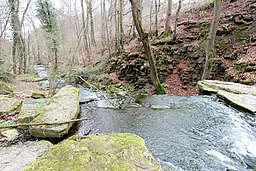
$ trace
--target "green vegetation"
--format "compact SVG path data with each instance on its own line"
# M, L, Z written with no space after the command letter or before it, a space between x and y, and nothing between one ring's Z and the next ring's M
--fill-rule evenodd
M25 75L19 75L17 78L18 80L28 82L39 82L45 80L47 80L47 78L43 78L38 76L39 75L27 74Z
M23 171L38 170L38 171L57 170L71 170L75 171L96 170L109 170L128 171L126 170L134 171L138 170L142 167L150 171L158 171L161 167L156 161L152 155L147 149L145 145L144 140L137 136L132 134L126 133L122 134L114 133L110 134L91 135L83 137L78 136L74 136L54 146L41 156L33 163L24 168L23 167Z

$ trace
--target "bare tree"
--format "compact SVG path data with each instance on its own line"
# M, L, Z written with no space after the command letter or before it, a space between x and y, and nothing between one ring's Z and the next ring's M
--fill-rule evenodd
M178 5L177 12L176 10L175 23L173 36L173 40L176 40L177 38L177 26L179 18L179 16L181 8L182 0L179 0Z
M204 79L208 79L210 75L210 58L213 58L213 49L216 36L217 30L219 24L221 9L221 0L215 0L214 3L214 10L212 22L209 34L206 50L206 56L204 69L203 74L201 79L204 80Z
M166 36L169 36L170 35L172 30L171 29L170 20L171 22L172 7L172 0L168 0L168 8L166 16L165 28L165 32Z
M81 4L82 14L81 13L82 17L82 32L83 42L84 48L83 48L85 52L87 52L88 57L89 57L90 51L88 44L88 40L87 36L88 30L86 30L86 22L85 15L84 2L85 1L81 0ZM85 65L85 62L84 63Z
M13 69L13 73L16 74L17 74L17 62L20 64L19 65L19 73L21 73L22 71L22 65L25 63L23 62L25 59L25 47L24 40L22 36L20 23L19 16L19 0L8 0L8 4L10 9L11 16L11 23L13 40L12 51ZM25 73L25 68L23 66L23 73L24 71ZM18 61L17 60L17 56L18 57Z
M158 5L157 0L155 0L155 35L158 36Z
M166 92L164 88L160 83L157 71L156 64L152 50L149 40L149 33L145 32L145 31L142 26L140 13L141 13L138 2L137 0L130 0L133 18L135 25L141 41L142 41L143 46L149 62L151 74L151 79L156 90L156 93L159 94L166 94Z
M90 29L91 39L92 45L94 45L95 47L96 43L95 37L94 24L93 15L92 4L92 0L87 0L87 7L88 11L87 12L89 16L90 24Z

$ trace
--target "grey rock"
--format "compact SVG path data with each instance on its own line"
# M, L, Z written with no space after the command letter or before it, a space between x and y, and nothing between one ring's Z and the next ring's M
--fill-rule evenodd
M33 123L49 123L64 122L76 119L80 111L79 98L79 89L72 86L66 86L58 91L58 93L53 96L48 102L46 106L44 107L44 111L37 117L31 122ZM59 138L67 134L70 128L73 124L74 123L67 123L69 124L53 125L32 126L31 125L29 129L31 134L36 137L57 137Z
M36 160L36 158L42 154L44 152L50 147L53 145L50 142L46 141L39 141L37 142L33 142L27 145L15 145L8 147L0 147L0 170L3 171L18 171L22 169L22 168Z

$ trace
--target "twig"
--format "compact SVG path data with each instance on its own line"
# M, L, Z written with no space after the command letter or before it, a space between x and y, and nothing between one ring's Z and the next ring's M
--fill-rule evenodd
M79 118L81 119L77 119L68 121L58 122L42 123L23 123L12 125L4 126L0 126L0 131L1 129L10 128L14 128L22 126L34 126L49 125L59 125L66 124L74 122L77 122L85 120L90 120L90 118Z

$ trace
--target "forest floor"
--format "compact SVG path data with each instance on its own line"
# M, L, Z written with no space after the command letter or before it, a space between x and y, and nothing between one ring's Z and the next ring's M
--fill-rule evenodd
M213 4L200 6L181 13L178 24L177 31L178 34L177 41L172 41L172 36L164 37L164 13L158 16L163 16L160 20L160 35L156 37L152 35L151 42L157 64L160 79L163 84L171 95L189 96L198 93L196 84L201 78L205 57L205 48L212 18ZM221 18L217 34L215 45L215 55L211 62L212 63L211 72L211 79L226 81L238 82L243 84L256 85L256 20L256 2L253 0L238 0L234 1L226 0L222 3ZM113 56L109 63L105 68L105 72L109 74L112 80L111 83L121 83L125 85L133 87L137 91L145 91L150 94L154 94L154 88L150 82L149 71L149 66L141 44L137 38L126 42L124 53L120 53Z

